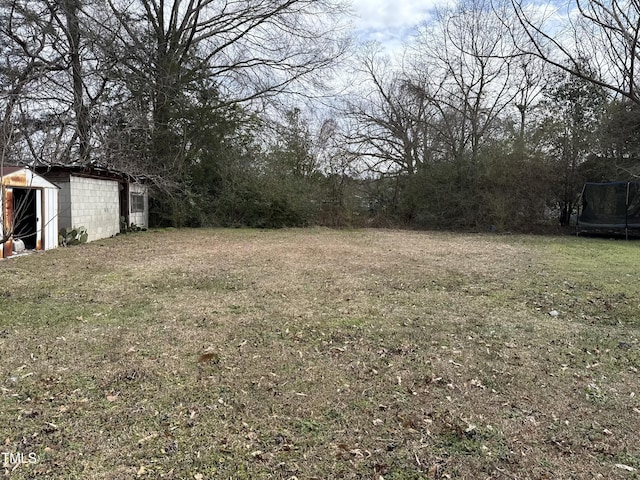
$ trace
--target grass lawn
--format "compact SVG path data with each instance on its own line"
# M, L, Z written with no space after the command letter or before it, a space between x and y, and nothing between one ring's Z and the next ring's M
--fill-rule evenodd
M323 229L262 230L212 230L150 231L0 262L0 450L1 474L14 479L379 479L632 479L640 475L640 243L597 239L474 235L375 230L339 231Z

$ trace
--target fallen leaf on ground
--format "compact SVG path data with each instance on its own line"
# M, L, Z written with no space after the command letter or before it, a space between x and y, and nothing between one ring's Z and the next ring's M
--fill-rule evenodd
M198 363L212 362L213 363L219 363L220 359L219 355L217 353L213 352L208 352L210 353L205 353L201 355L198 359Z

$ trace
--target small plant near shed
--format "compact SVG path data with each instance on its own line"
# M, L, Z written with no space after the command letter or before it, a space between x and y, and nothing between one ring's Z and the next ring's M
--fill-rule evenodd
M77 228L64 227L60 229L58 238L60 246L70 246L82 244L88 242L88 235L86 227L82 226Z

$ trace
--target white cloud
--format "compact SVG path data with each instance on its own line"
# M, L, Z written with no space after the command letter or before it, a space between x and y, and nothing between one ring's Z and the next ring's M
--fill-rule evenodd
M355 23L356 33L361 41L376 40L387 47L389 43L396 44L403 41L421 24L428 19L430 15L437 6L441 6L451 3L447 0L352 0L353 7L357 17Z

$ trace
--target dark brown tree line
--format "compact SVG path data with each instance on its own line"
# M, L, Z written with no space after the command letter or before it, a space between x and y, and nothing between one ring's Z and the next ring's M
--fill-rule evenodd
M562 12L554 12L555 23L547 27L548 18L524 4L468 0L438 12L432 21L421 28L399 63L373 50L362 57L361 66L370 86L349 103L348 112L355 126L348 131L350 148L379 173L372 187L373 209L400 223L435 228L506 229L531 230L570 224L583 182L636 178L640 173L636 134L640 126L636 98L638 10L632 3L575 2L576 13L562 17Z
M362 46L351 58L357 74L346 95L318 104L331 73L336 72L349 50L348 5L340 0L134 0L0 0L0 108L2 119L0 164L98 164L144 177L154 187L153 220L160 225L220 225L399 224L432 228L452 228L528 230L569 223L582 182L639 176L637 40L640 14L634 2L576 2L566 11L542 12L518 1L463 0L453 7L439 10L410 39L402 56L383 52L376 45Z

